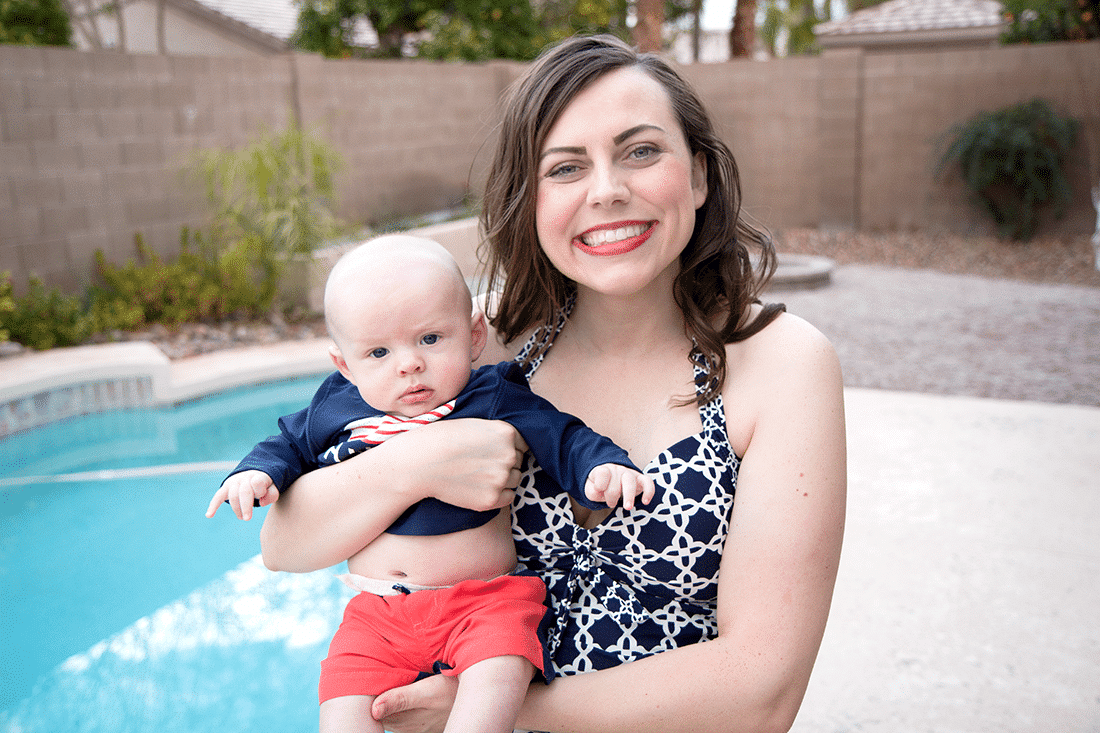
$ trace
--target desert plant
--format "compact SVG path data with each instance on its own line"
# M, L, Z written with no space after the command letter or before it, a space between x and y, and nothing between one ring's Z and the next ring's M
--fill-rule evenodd
M949 142L940 159L940 170L958 164L966 184L996 224L1001 236L1027 241L1035 234L1041 210L1047 206L1054 206L1056 215L1061 216L1071 198L1071 189L1063 166L1077 135L1078 121L1059 115L1046 100L1036 99L999 110L981 113L949 131Z
M150 323L161 323L170 326L235 315L256 316L270 309L278 284L258 262L258 249L252 237L246 237L225 249L217 249L199 234L185 228L181 231L180 252L175 261L167 262L145 244L139 233L134 237L139 261L131 260L119 267L108 263L102 251L96 251L96 258L103 284L90 289L91 310L96 331L135 329Z
M4 314L10 313L14 310L15 306L13 295L13 288L9 271L0 272L0 342L4 342L8 341L10 335L3 323Z
M8 332L8 338L31 348L39 350L80 344L93 333L93 324L79 296L63 295L57 288L47 291L41 280L33 276L28 279L28 289L24 296L12 299L10 282L6 278L2 289L12 301L12 309L0 309L0 330Z
M216 246L222 250L246 240L258 265L277 281L289 257L310 252L339 231L339 223L333 213L335 203L334 176L341 164L339 156L329 145L293 124L278 133L265 132L254 142L239 150L215 149L198 151L189 169L191 177L201 183L213 211L212 237Z

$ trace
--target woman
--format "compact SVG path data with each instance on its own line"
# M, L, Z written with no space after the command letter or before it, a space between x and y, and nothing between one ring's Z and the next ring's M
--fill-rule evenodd
M558 611L550 647L561 678L530 690L518 722L524 728L553 731L787 731L797 713L823 633L839 558L844 517L845 465L842 384L835 352L816 330L789 314L756 301L765 275L752 269L748 247L758 249L766 272L775 263L768 239L740 221L737 169L694 93L666 64L607 37L570 39L542 56L511 92L483 209L491 270L504 282L490 311L499 341L485 360L518 358L525 363L533 390L613 439L658 482L658 497L644 511L586 511L543 484L537 467L521 465L522 446L508 427L488 422L430 426L345 464L308 475L269 512L262 534L265 561L273 568L301 571L332 565L375 538L411 502L427 496L478 509L506 503L517 485L514 523L520 559L546 579ZM440 729L453 693L450 682L436 677L380 695L375 710L391 730Z

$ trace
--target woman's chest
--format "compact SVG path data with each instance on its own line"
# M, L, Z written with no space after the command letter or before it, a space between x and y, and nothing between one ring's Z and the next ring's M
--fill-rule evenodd
M561 362L547 360L531 379L532 389L563 411L578 417L593 430L609 438L625 450L639 467L643 467L668 446L700 431L702 426L697 405L693 403L679 405L694 397L693 373L690 364L678 364L674 367L661 368L639 363L601 364L595 361L566 370L557 368Z

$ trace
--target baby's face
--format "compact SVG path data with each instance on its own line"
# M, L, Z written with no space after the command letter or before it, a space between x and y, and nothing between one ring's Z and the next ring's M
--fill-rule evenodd
M430 411L456 397L469 381L472 362L476 357L473 342L471 312L457 303L450 288L425 289L421 288L399 288L355 298L356 313L347 315L340 343L340 352L346 368L340 369L357 387L364 400L375 409L410 418Z

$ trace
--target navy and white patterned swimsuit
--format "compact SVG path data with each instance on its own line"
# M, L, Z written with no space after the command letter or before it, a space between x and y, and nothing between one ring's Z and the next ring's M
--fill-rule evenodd
M717 577L732 508L739 461L728 441L721 395L699 409L703 429L661 452L643 470L653 477L658 490L652 504L627 512L619 507L592 530L577 525L567 496L548 479L531 459L527 459L513 508L513 530L520 564L534 571L547 583L553 603L553 623L547 638L556 674L568 675L608 668L662 651L716 638ZM517 359L521 359L541 343L551 344L564 325L567 313L563 313L555 330L536 332ZM693 351L697 394L709 377L704 356ZM541 362L541 356L526 367L530 379Z

